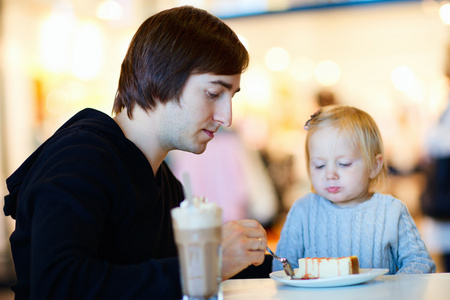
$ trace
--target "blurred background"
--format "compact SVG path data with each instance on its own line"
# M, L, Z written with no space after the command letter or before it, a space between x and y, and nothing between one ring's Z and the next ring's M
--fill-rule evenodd
M224 0L0 0L0 195L6 195L5 179L47 138L73 114L86 107L92 107L110 114L119 76L120 66L130 40L140 24L151 15L163 9L187 4L203 8L223 19L239 36L250 52L251 62L241 81L242 90L233 100L233 126L221 131L202 156L178 152L171 153L167 159L177 176L186 170L191 173L194 192L219 203L224 209L226 219L256 217L267 229L274 249L287 211L295 200L310 190L304 162L304 123L321 104L334 103L353 105L370 113L378 123L383 137L391 173L387 192L404 201L415 219L430 251L439 263L443 250L431 240L428 219L420 210L420 198L425 186L424 166L428 159L425 143L428 130L436 122L447 106L449 87L446 72L447 47L450 41L450 5L443 1L426 0L420 1ZM0 214L0 283L7 284L13 276L8 237L14 226L13 220ZM446 271L439 264L438 271Z

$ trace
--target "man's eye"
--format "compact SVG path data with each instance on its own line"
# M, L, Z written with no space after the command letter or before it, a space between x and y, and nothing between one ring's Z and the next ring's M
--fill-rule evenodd
M207 95L211 98L215 98L219 97L219 94L218 94L211 92L207 91Z

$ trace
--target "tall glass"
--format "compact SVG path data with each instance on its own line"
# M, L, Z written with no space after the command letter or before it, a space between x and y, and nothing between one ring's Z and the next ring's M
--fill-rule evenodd
M221 280L221 255L222 251L221 246L222 210L214 203L209 203L196 198L190 206L184 200L181 206L172 210L172 217L175 239L177 245L180 262L180 269L183 298L185 300L214 300L218 299L218 293Z

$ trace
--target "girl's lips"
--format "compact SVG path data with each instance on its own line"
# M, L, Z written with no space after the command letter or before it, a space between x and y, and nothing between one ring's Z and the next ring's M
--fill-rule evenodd
M340 189L340 187L329 187L325 189L327 190L327 191L331 193L337 193Z

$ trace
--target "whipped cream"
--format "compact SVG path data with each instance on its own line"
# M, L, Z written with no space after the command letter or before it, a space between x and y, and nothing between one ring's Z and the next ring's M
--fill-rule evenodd
M212 202L208 202L207 198L194 197L190 203L186 200L182 201L179 207L172 209L171 214L172 214L173 226L177 228L190 229L195 229L217 227L222 226L222 210L217 204Z

